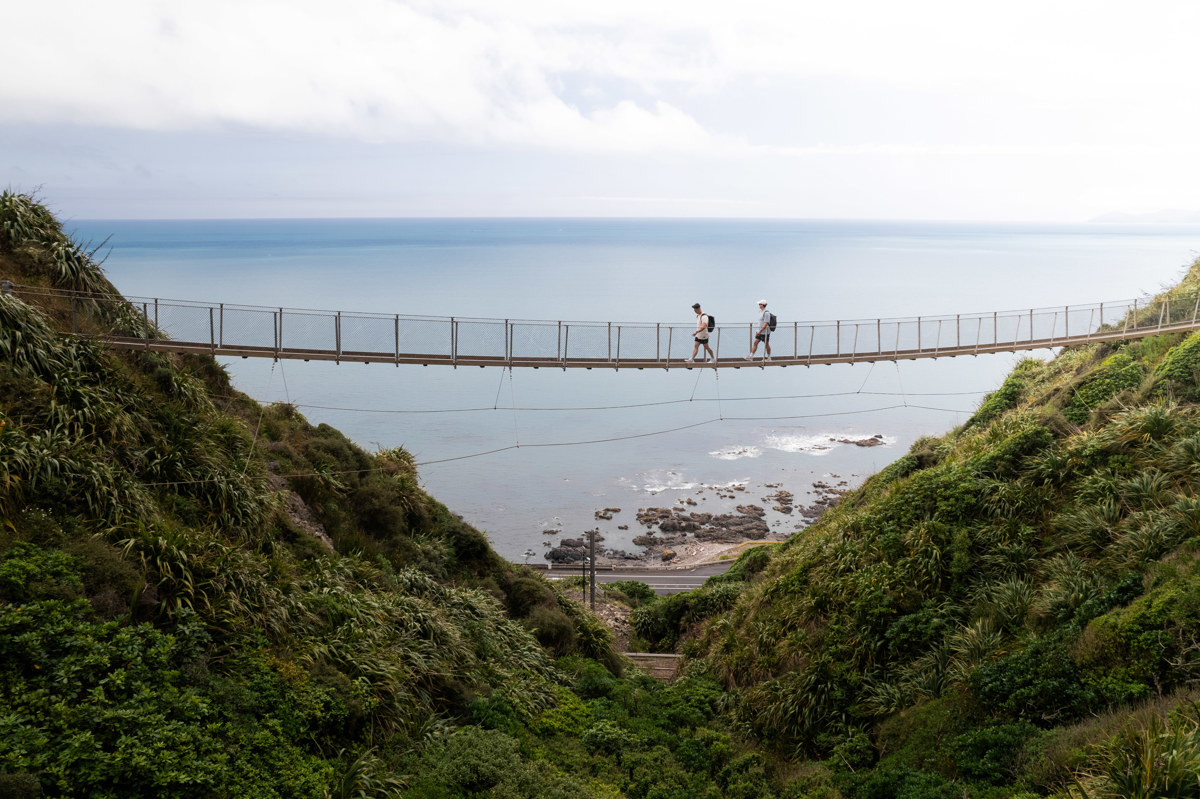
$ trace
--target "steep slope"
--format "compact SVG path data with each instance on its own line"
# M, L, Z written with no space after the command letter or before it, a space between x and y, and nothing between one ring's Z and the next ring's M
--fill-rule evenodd
M852 796L1012 795L1018 791L1066 790L1078 775L1099 795L1197 795L1200 743L1195 706L1200 666L1200 407L1200 335L1160 337L1067 350L1049 362L1025 360L963 427L939 439L922 440L814 526L767 555L755 553L757 574L725 614L713 616L686 649L737 694L733 720L755 739L788 758L826 758L821 783ZM1185 793L1121 793L1111 777L1170 760L1183 766ZM1171 293L1192 296L1200 286L1199 260Z
M555 657L584 654L618 668L608 631L578 605L561 599L544 580L506 564L483 536L419 489L411 459L403 449L367 454L330 427L313 427L286 405L263 409L234 390L214 360L112 351L59 329L156 335L132 308L102 313L86 296L117 296L87 248L66 238L53 215L27 195L0 195L0 275L18 284L16 294L0 296L0 794L37 796L324 796L340 784L345 795L392 795L410 780L404 770L432 740L470 719L478 702L502 708L510 721L529 722L560 702L565 675L554 667ZM551 769L537 772L531 789L576 784Z

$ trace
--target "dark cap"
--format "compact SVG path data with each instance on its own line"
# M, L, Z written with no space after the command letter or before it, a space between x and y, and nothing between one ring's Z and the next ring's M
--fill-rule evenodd
M700 303L695 303L691 306L695 309L701 308L701 307Z

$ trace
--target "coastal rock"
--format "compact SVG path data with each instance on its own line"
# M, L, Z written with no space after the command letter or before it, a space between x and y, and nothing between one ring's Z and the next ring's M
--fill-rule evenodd
M579 563L583 561L586 555L585 551L581 548L565 547L560 546L552 549L545 554L545 558L552 563L557 564L564 564Z
M794 498L792 493L781 489L775 493L767 496L763 501L772 501L776 503L772 506L773 510L783 514L791 514L793 510L793 502Z
M763 517L766 513L765 509L757 505L740 505L735 509L742 514Z
M655 526L672 517L673 511L668 508L654 508L638 509L636 517L638 522L645 526Z
M660 523L659 528L662 532L668 533L673 532L694 532L700 529L701 525L689 519L677 517L673 517Z
M864 439L836 439L836 441L837 443L850 444L861 447L871 447L880 446L885 443L881 434L876 434L875 436ZM833 442L835 439L830 439Z

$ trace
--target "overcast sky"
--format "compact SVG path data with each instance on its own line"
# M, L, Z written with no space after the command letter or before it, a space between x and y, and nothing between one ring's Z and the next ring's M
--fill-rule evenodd
M0 25L0 188L35 190L64 216L79 218L401 216L694 216L1078 221L1109 212L1200 211L1200 1L1181 0L1125 2L856 0L585 0L9 0Z

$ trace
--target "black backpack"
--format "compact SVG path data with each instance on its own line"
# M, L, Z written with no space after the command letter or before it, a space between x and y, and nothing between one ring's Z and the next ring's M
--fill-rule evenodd
M773 332L776 330L777 322L776 316L773 313L769 315L769 320L768 324L769 330Z
M712 332L715 328L715 316L711 314L706 314L707 318L707 331Z

